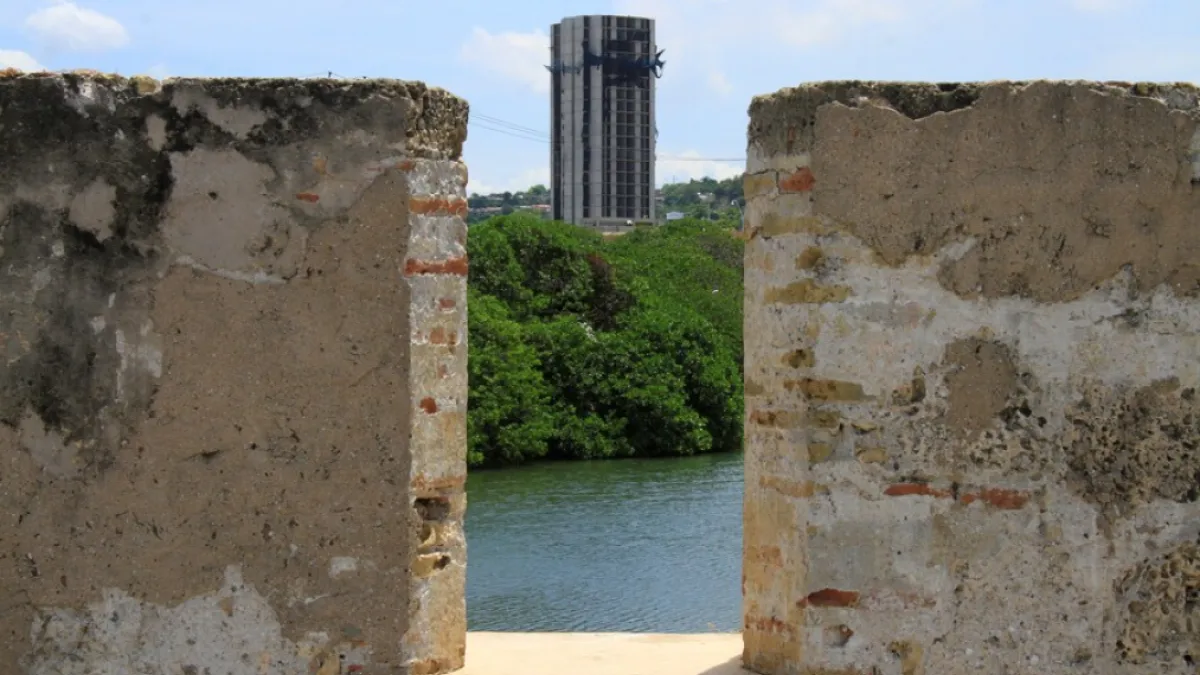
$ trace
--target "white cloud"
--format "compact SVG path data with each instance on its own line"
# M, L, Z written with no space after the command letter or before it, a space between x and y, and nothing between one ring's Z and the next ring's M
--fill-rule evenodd
M1094 79L1124 81L1151 81L1170 82L1191 81L1196 79L1196 73L1200 71L1200 49L1187 45L1165 49L1159 42L1131 43L1123 49L1108 50L1090 66L1090 76Z
M613 13L650 17L656 19L656 39L659 48L666 48L667 69L679 76L690 74L707 79L710 71L718 69L730 54L756 45L769 44L802 49L844 41L853 37L856 31L879 26L894 27L919 21L925 17L974 4L979 0L739 0L735 2L728 0L612 0Z
M11 50L0 50L0 70L11 68L26 72L37 72L46 71L45 67L40 64L29 54L21 51Z
M813 4L810 9L798 11L779 11L778 16L770 23L779 40L796 47L807 47L839 41L853 29L870 24L894 24L906 19L920 2L897 2L893 0L825 0Z
M700 153L693 151L664 156L662 152L656 163L656 182L660 186L666 183L682 182L709 177L720 180L743 175L745 164L744 160L732 161L717 161L710 159L704 159Z
M501 181L495 183L483 182L469 179L467 190L469 194L478 194L482 195L524 191L535 185L541 184L548 187L550 182L549 169L545 167L540 167L525 170L514 174L509 174Z
M726 96L733 92L733 87L723 72L719 70L714 70L709 72L708 80L708 84L713 91L722 96Z
M66 1L59 1L32 14L25 21L26 28L48 44L58 48L74 51L101 51L123 47L129 42L129 36L123 25L115 19L93 10L87 9Z
M158 80L163 80L171 77L171 73L164 64L157 64L148 68L145 72L146 75Z
M528 33L506 32L493 34L477 26L459 51L461 60L496 75L510 79L527 87L540 94L548 93L550 79L545 67L549 58L549 36L537 30Z
M730 54L767 43L798 50L851 40L861 30L883 27L899 30L934 15L974 4L980 0L737 0L610 0L613 14L644 16L656 19L656 38L659 48L665 48L666 71L672 74L662 86L704 87L720 94L730 88L725 70ZM462 61L489 73L517 82L540 94L548 93L550 79L544 68L549 58L549 37L544 31L493 33L477 26L459 50ZM1076 2L1127 2L1136 0L1070 0Z
M1070 0L1071 6L1077 10L1085 12L1103 13L1114 12L1129 8L1135 4L1137 0Z

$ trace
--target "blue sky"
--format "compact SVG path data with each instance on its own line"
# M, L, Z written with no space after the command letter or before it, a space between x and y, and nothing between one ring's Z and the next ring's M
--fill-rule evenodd
M548 127L548 26L564 16L599 13L633 14L657 19L658 41L667 63L658 89L659 180L670 181L705 176L727 177L741 173L747 108L751 96L808 81L830 79L962 80L1056 78L1200 81L1200 3L1195 0L590 0L581 2L457 0L418 2L408 0L93 0L0 0L0 67L63 69L83 68L159 76L310 76L322 73L414 79L445 88L469 100L473 118L465 153L473 191L517 190L547 179L548 150L542 139Z

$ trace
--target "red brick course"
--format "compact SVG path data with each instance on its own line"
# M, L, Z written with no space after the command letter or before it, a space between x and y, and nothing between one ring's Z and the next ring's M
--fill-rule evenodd
M811 593L797 604L801 606L854 608L858 606L861 597L859 592L830 588L826 588Z
M794 173L786 175L780 177L778 184L780 193L793 193L810 191L815 183L815 178L810 169L806 167L802 167Z
M451 215L465 217L468 213L468 204L466 199L460 198L428 197L412 197L409 203L410 210L413 214L424 215Z
M405 263L404 274L410 276L428 274L450 274L460 276L467 276L469 269L468 256L460 256L440 261L430 261L409 258Z

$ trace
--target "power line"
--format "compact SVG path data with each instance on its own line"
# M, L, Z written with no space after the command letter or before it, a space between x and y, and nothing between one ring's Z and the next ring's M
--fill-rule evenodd
M552 145L553 142L547 132L511 122L500 118L479 113L471 112L469 120L469 125L482 129L524 140L532 141ZM745 157L710 158L706 157L687 157L656 154L656 159L681 162L745 162ZM357 79L368 79L348 77L332 71L302 75L301 79L318 78Z
M662 160L688 162L686 161L709 162L735 162L742 163L746 161L746 158L716 158L694 157L684 157L657 155L657 159Z
M472 112L470 124L479 128L523 139L548 144L552 144L548 134L539 130L509 122L503 119ZM690 157L663 155L656 155L657 160L691 162L745 162L745 157L728 157L722 158L700 157Z
M482 121L543 137L548 139L549 135L546 132L536 129L513 123L497 118L477 113L475 113L470 116L476 118Z
M548 144L552 143L549 139L536 137L528 134L527 132L518 132L511 129L506 129L488 125L478 121L472 121L468 125L517 138Z

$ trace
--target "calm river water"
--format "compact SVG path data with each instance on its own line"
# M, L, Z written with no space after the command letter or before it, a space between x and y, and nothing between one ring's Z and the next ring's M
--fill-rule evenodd
M469 630L482 631L556 631L703 632L740 630L742 459L740 453L689 458L552 463L528 467L471 473L468 480L468 573L467 594Z

